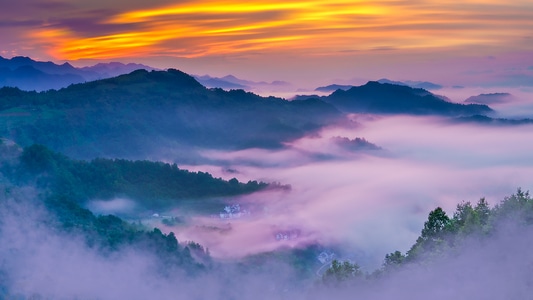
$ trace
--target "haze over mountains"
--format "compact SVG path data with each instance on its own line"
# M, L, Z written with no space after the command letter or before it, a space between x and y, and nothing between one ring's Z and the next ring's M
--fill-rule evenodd
M359 86L340 86L328 96L300 96L292 100L262 96L236 88L252 88L255 83L232 77L194 77L176 69L160 70L139 70L113 77L72 84L57 90L27 91L12 87L0 87L0 188L0 260L0 283L0 297L21 295L21 300L37 295L53 299L92 298L108 299L187 295L192 298L241 299L257 297L258 290L267 299L329 299L333 295L351 300L355 291L369 299L388 299L407 286L413 287L404 295L424 299L415 288L421 279L432 281L424 286L428 291L440 290L439 280L444 272L457 295L481 295L477 285L474 292L461 285L463 274L485 280L501 280L501 273L479 271L505 268L516 263L512 253L528 258L528 243L522 244L518 235L506 240L507 232L530 234L531 196L515 188L531 184L533 145L528 138L533 122L529 118L509 119L499 108L523 108L528 102L508 94L481 94L465 103L403 84L371 81ZM56 80L91 74L117 74L140 65L102 64L86 68L35 62L34 66L20 65L10 72L38 72L52 84ZM491 292L481 291L482 295L513 289L521 296L528 292L526 280L516 280L513 286L491 286ZM524 217L513 231L504 225L507 215ZM519 246L502 261L500 247L511 243ZM487 262L475 255L484 248ZM206 86L206 80L214 85L230 84L223 88ZM72 279L67 290L61 288L67 278ZM86 283L83 278L104 278ZM34 62L19 57L14 62ZM482 198L485 194L493 209ZM116 284L126 287L118 292ZM526 267L516 269L527 273Z
M22 145L37 143L45 144L55 150L70 154L95 153L99 149L102 154L119 151L138 155L149 153L165 145L211 147L217 148L280 147L283 142L300 137L309 132L338 121L340 114L335 107L315 99L304 101L288 101L275 97L264 98L241 90L225 91L221 89L207 89L190 76L179 71L171 69L167 71L153 71L139 70L118 77L73 85L58 91L53 90L39 93L21 91L15 88L1 88L0 95L3 121L1 134L12 138Z
M326 126L343 121L343 113L405 114L452 116L454 121L486 124L517 125L530 123L529 119L508 120L501 117L492 120L493 110L486 104L497 104L512 99L509 93L483 94L465 99L466 104L454 103L447 98L420 88L412 88L409 84L436 88L440 86L426 82L398 82L385 79L360 86L334 85L325 88L334 92L327 96L299 96L292 101L271 97L265 98L240 90L264 87L289 87L287 82L256 82L239 79L230 75L219 78L206 75L193 77L175 70L148 72L151 68L140 64L102 63L90 67L76 68L67 63L60 65L49 62L39 62L26 57L15 57L11 59L0 58L0 68L4 77L0 84L19 86L23 89L47 90L51 88L61 89L44 93L26 92L11 88L0 89L3 121L2 134L25 146L34 143L45 143L53 149L80 157L105 154L124 142L124 154L144 155L161 143L181 147L247 148L252 147L275 148ZM128 72L132 73L105 80L90 81L98 78L105 78Z
M0 300L389 300L527 300L533 298L533 139L533 0L420 1L274 0L113 0L2 0L0 7L0 292Z
M490 105L491 104L505 103L511 101L512 101L513 97L510 93L490 93L488 94L481 94L476 96L472 96L468 98L463 102L467 103L484 104Z
M414 88L419 88L429 90L438 90L442 88L442 86L437 84L425 81L395 81L384 78L377 80L377 82L382 83L386 83L395 85L408 86ZM316 88L315 91L324 92L333 92L339 89L343 90L347 90L355 86L353 85L346 85L333 84L329 85Z
M370 82L361 86L331 86L338 89L327 96L300 96L293 101L272 97L262 97L236 88L251 87L255 85L286 86L286 82L260 83L242 80L232 76L218 78L207 76L193 77L176 70L160 71L140 69L117 77L75 84L73 82L97 77L107 77L141 67L150 69L143 65L113 63L96 65L92 67L76 68L67 63L59 65L49 62L37 62L28 58L16 57L10 60L2 59L0 64L9 80L32 86L72 83L69 87L40 93L23 91L8 87L0 89L0 103L2 119L0 133L24 145L35 143L45 144L55 150L79 157L92 157L113 153L123 155L130 154L136 157L152 153L163 145L180 148L197 147L230 149L243 149L252 147L269 148L279 148L284 144L331 125L346 122L343 114L354 113L432 115L460 117L452 120L474 122L482 124L525 124L530 122L526 119L507 121L504 117L489 123L493 110L485 104L470 103L466 104L454 103L445 97L434 94L424 89L410 87L405 84ZM476 99L486 98L497 99L510 98L508 94L479 95ZM206 87L200 82L227 87L230 91ZM469 98L468 102L484 102L480 100L475 101Z
M263 82L256 82L247 80L239 79L232 75L228 75L220 78L218 77L212 77L208 75L204 75L202 76L194 76L201 84L209 88L236 89L241 89L249 91L260 92L289 92L294 90L294 88L290 83L283 81Z
M370 82L364 85L347 89L338 89L329 96L319 97L324 101L332 104L336 107L345 112L358 113L399 113L425 115L463 115L486 114L491 113L492 109L485 105L475 104L459 104L450 102L447 98L435 95L423 89L388 83ZM297 99L305 99L305 96L301 96Z
M86 82L113 77L129 73L139 69L143 69L149 71L157 69L141 64L131 63L125 64L117 62L103 63L98 63L92 66L81 67L79 68L73 66L67 62L61 65L56 64L52 62L46 62L36 61L28 57L15 57L7 59L0 56L0 87L4 86L17 87L23 90L32 91L45 91L51 89L58 89L66 87L72 84ZM282 81L264 82L256 82L248 80L239 79L232 75L228 75L223 77L214 77L207 75L200 76L196 75L194 77L203 85L208 88L237 89L264 93L271 92L289 92L295 89L290 83Z
M7 59L0 56L0 86L4 86L17 87L23 90L34 91L43 91L51 89L58 89L66 87L71 84L86 82L112 77L131 72L138 69L154 70L155 69L141 64L127 63L129 64L115 63L99 63L93 66L89 67L76 68L67 62L61 65L56 64L52 62L46 62L36 61L28 57L15 57Z

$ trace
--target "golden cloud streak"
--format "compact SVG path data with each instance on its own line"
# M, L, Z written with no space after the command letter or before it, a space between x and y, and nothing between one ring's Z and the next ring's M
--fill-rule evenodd
M95 32L93 36L81 38L74 32L64 29L39 31L34 35L55 45L51 51L55 56L67 59L123 57L154 53L168 53L188 57L217 54L221 55L261 50L286 51L305 50L306 54L320 54L347 50L385 48L404 49L442 47L457 47L474 44L492 44L505 43L501 38L511 29L517 36L526 31L519 25L533 25L533 18L527 21L533 10L530 5L526 11L507 6L500 0L484 1L479 0L476 7L471 2L462 6L455 1L429 0L422 3L385 0L371 2L352 0L331 0L289 1L279 2L259 0L243 3L232 0L202 0L146 10L134 10L115 15L104 21L105 25L115 25L125 28L132 27L131 31L107 33ZM522 17L517 21L497 17L502 11Z

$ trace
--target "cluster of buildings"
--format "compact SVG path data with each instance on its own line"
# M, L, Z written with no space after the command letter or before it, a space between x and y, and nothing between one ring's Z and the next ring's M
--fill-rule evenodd
M300 235L300 230L286 230L284 231L278 231L275 235L275 239L278 241L284 241L297 239Z
M232 205L229 205L225 206L223 212L220 212L219 215L220 219L236 219L241 218L241 217L250 215L250 211L241 208L240 204L236 204Z
M334 260L334 259L336 255L331 251L329 251L325 250L327 251L322 251L317 257L318 260L323 264L329 263Z

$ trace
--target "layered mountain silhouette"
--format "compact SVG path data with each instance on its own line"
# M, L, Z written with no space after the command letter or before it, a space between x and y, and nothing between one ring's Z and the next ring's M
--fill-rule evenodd
M485 114L492 112L491 108L485 105L475 104L460 104L449 102L447 98L435 95L426 90L422 89L405 86L370 81L366 84L361 86L351 88L347 90L338 90L328 96L319 98L333 105L342 111L353 113L373 113L396 114L433 115L442 115L455 116Z
M330 85L324 86L316 88L315 91L320 92L328 93L333 92L340 89L341 90L347 90L355 86L351 85L346 85L332 84Z
M411 87L414 88L420 88L428 90L437 90L442 88L442 86L437 84L425 81L395 81L384 78L377 80L377 82ZM356 87L353 85L346 85L333 84L329 85L316 88L315 91L322 92L330 93L335 91L339 89L342 90L348 90L353 87Z
M245 83L241 83L229 80L228 81L228 76L227 76L220 78L216 77L212 77L208 75L205 75L201 76L194 76L196 80L206 87L211 88L234 89L247 89L250 87Z
M243 89L249 91L290 91L294 88L290 83L283 81L276 81L268 82L262 81L258 82L247 80L240 79L232 75L228 75L223 77L213 77L208 75L198 76L193 76L203 85L209 88L220 88L228 90L231 89Z
M0 86L6 86L17 87L23 90L35 90L40 91L52 89L59 89L75 83L85 82L85 79L81 76L73 73L57 74L51 74L41 71L30 65L24 65L12 70L8 68L0 68Z
M521 125L529 125L533 124L533 119L526 118L520 119L497 118L493 118L483 115L475 115L471 116L466 116L454 118L453 121L457 122L466 123L476 123L482 125L508 126Z
M486 104L488 105L493 104L505 103L510 101L514 98L511 94L507 93L490 93L488 94L480 94L476 96L472 96L468 98L463 102L467 103Z
M110 153L123 157L142 157L166 146L180 151L181 147L194 147L236 149L255 147L269 148L282 146L285 141L295 139L336 121L342 115L335 107L317 99L292 101L271 97L265 98L240 90L225 91L221 89L207 89L189 75L173 69L166 71L154 71L138 70L126 75L80 84L75 84L63 89L44 92L25 92L15 88L0 88L0 136L8 137L22 145L43 144L52 149L77 157L90 157Z
M100 63L90 67L77 68L67 63L59 65L52 62L46 62L36 61L27 57L15 57L7 59L0 56L0 87L4 86L15 87L24 90L33 91L44 91L52 89L58 89L66 87L72 84L113 77L131 72L138 69L153 70L155 69L141 64L125 64L116 62L110 63Z
M391 84L408 86L414 88L420 88L428 90L437 90L442 88L442 86L441 85L426 81L413 81L409 80L405 81L393 81L385 78L381 78L383 79L377 80L377 82L382 83L387 83Z
M427 90L400 85L374 82L344 90L338 89L328 96L299 96L290 101L274 97L262 97L252 93L233 89L251 83L232 76L218 78L233 85L229 92L219 88L207 88L193 77L178 70L158 71L137 70L121 76L86 82L90 76L108 76L139 67L145 66L133 64L126 65L118 63L102 64L78 69L67 63L60 65L49 62L37 62L25 57L16 57L9 60L0 58L0 83L6 82L15 87L17 82L21 88L5 87L0 90L0 135L12 139L23 146L38 143L77 158L112 155L134 158L144 157L164 148L171 148L183 155L191 148L241 149L253 147L270 148L282 147L285 143L342 120L342 112L349 113L436 115L459 117L481 116L473 119L480 118L492 111L487 105L451 103L447 98L433 94ZM370 148L362 141L343 141L343 146ZM47 90L43 92L25 91L20 89L35 90ZM269 84L286 85L283 82ZM59 89L63 84L69 87ZM51 86L59 90L49 90ZM204 77L211 80L219 79Z
M84 77L89 81L114 77L121 75L130 73L136 70L143 69L148 71L157 70L157 69L142 64L132 63L125 64L118 62L111 62L109 63L99 63L95 65L87 67L83 67L78 69L84 72ZM90 74L94 74L98 77L91 77Z

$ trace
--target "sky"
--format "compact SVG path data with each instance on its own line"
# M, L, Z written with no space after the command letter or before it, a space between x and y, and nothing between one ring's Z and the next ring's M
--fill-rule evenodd
M191 1L161 0L148 1L60 0L0 0L0 55L4 57L27 56L40 60L68 61L79 67L102 61L138 62L161 68L174 67L193 74L209 74L219 76L230 74L253 80L285 80L300 85L353 81L386 77L398 80L427 80L446 85L505 86L532 86L533 80L533 2L529 0L504 1L500 0L385 0L375 1L353 0L264 1L210 0Z

